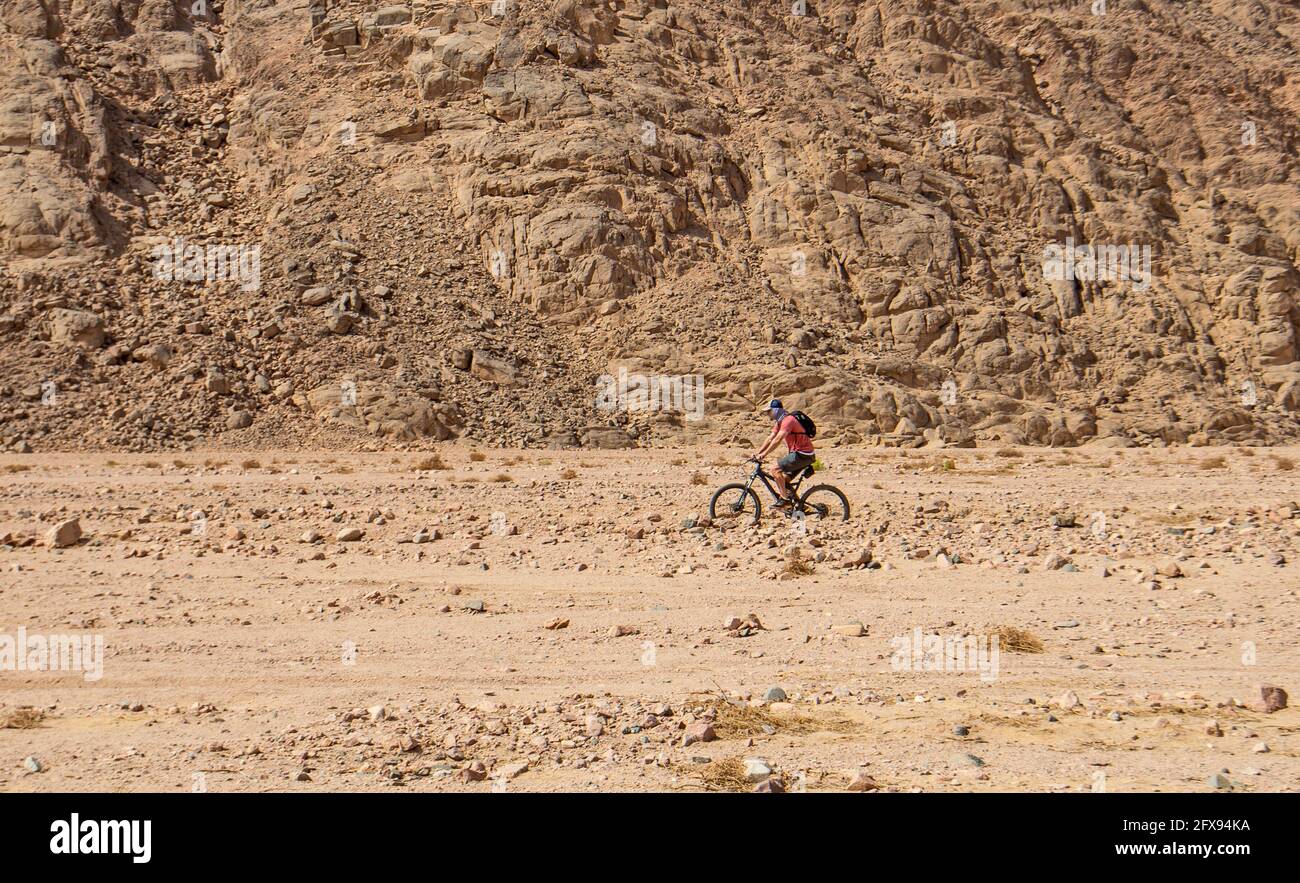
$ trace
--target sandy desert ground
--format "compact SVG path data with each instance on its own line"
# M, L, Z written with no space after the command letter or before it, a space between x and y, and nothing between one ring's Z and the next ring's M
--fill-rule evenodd
M439 454L304 452L0 456L0 634L103 636L102 678L76 671L0 670L0 789L8 791L753 790L765 776L787 790L980 791L1293 791L1300 787L1300 711L1265 711L1260 684L1296 691L1300 664L1298 452L1279 449L827 450L822 478L843 487L856 507L848 523L793 522L766 514L760 526L701 522L713 488L740 475L743 451L720 448L605 452L480 450L448 445ZM915 634L1000 636L997 672L898 670L890 638ZM83 536L62 548L51 530L75 517ZM728 628L753 613L762 628Z

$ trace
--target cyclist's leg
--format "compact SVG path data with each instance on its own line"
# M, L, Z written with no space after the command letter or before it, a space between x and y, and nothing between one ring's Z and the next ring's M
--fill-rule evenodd
M777 467L773 472L773 477L782 500L789 501L788 483L790 479L790 475L788 471L797 460L797 454L789 453L777 462Z

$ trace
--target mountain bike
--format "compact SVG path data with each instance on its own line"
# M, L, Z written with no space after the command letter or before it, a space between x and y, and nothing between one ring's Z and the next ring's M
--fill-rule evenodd
M766 488L773 501L779 503L781 499L773 483L772 475L763 470L761 463L752 459L745 462L754 466L746 481L726 484L716 490L709 503L709 518L715 522L727 519L746 520L756 525L762 517L762 501L753 486L757 480ZM782 514L788 518L800 517L831 521L847 521L850 514L849 501L839 489L829 484L816 484L800 494L799 489L802 482L814 474L814 468L810 465L788 481L787 486L795 504Z

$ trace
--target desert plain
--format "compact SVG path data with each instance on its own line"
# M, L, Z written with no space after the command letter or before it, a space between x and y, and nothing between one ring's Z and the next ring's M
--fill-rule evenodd
M872 446L829 448L816 479L840 486L853 503L848 522L788 519L766 510L759 524L707 516L712 489L741 477L746 450L716 447L606 451L520 451L450 445L431 453L294 451L7 455L0 458L0 635L88 635L103 639L99 671L34 671L13 660L0 671L0 791L925 791L1293 791L1300 787L1300 711L1284 705L1300 674L1297 450L1277 448L899 450ZM915 634L997 644L996 665L978 670L901 663L895 641Z

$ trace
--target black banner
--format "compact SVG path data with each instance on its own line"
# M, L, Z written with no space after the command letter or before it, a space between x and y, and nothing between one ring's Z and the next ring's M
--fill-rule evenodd
M13 794L0 796L0 843L9 862L125 871L242 869L250 866L332 870L391 868L393 859L419 862L434 856L476 855L491 868L553 860L566 867L608 857L626 867L656 854L672 868L688 857L727 864L760 859L771 851L817 857L907 856L944 867L988 868L990 859L1080 864L1166 863L1180 869L1197 862L1223 869L1264 856L1276 861L1290 853L1290 831L1300 797L1274 794L990 795L808 794L764 795L362 794Z

